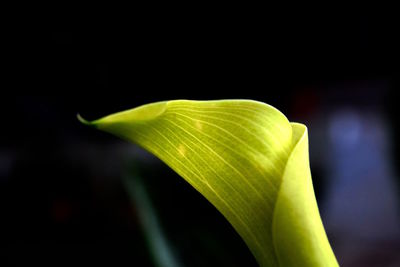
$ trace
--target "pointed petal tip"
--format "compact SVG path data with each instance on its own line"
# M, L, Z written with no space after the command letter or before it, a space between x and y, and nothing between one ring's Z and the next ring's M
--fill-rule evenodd
M81 123L86 125L93 126L94 124L94 123L85 119L78 113L77 114L77 118Z

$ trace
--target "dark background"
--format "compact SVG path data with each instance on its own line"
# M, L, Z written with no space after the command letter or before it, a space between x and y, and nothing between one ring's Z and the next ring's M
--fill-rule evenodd
M400 262L396 251L400 249L398 232L399 192L399 155L397 107L398 64L396 38L397 28L391 15L372 12L333 15L323 13L283 17L279 19L223 20L209 24L207 19L191 21L173 19L160 22L133 23L118 27L57 28L42 30L15 31L7 40L6 61L4 75L8 82L1 87L10 94L1 97L0 173L1 221L1 239L5 248L1 263L20 266L35 264L54 266L76 264L124 266L155 266L137 210L121 180L128 161L132 161L147 190L165 235L176 258L185 266L256 266L256 262L240 238L219 213L199 194L163 164L142 150L111 136L80 124L75 117L79 111L88 120L150 102L172 99L217 99L242 98L259 100L277 107L291 120L306 123L310 131L311 166L316 193L327 232L340 263L344 266L393 266ZM386 162L388 166L374 165L369 169L356 172L360 179L346 178L349 184L363 183L364 174L376 171L377 182L383 176L390 185L374 194L394 196L380 206L384 213L374 214L369 202L362 197L375 187L373 182L363 190L359 198L357 192L341 195L342 206L359 199L362 204L349 207L345 213L331 213L332 189L347 187L335 181L335 170L343 165L333 163L341 152L334 153L335 130L338 125L357 135L341 135L337 138L361 144L351 151L355 156L376 154L359 148L377 146L379 160L366 157L372 162ZM373 238L370 229L388 228L388 233L374 232ZM368 216L381 218L365 228L368 223ZM346 168L350 169L361 162L349 163ZM360 214L358 222L351 213ZM24 94L15 94L24 89Z

